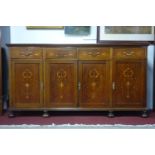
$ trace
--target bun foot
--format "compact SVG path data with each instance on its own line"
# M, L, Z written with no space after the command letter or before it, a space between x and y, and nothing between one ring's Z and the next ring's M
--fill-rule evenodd
M142 114L143 119L144 118L147 118L148 117L148 113L147 110L144 110Z
M9 111L8 116L8 117L12 118L16 116L15 115L13 111Z
M49 115L48 111L44 111L43 115L41 116L45 118L49 117Z
M113 118L114 116L114 115L113 111L109 111L108 116L108 117Z

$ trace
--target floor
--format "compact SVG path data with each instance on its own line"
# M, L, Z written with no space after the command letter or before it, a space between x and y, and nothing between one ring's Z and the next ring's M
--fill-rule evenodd
M60 112L50 112L50 116L46 118L42 117L42 112L16 112L16 116L12 118L9 118L7 112L3 113L2 117L1 115L0 118L0 125L17 125L26 124L43 125L58 124L56 125L65 124L84 124L88 125L107 124L116 124L135 125L140 125L151 124L155 124L155 112L151 112L149 113L149 117L145 118L142 118L141 116L141 112L115 112L115 117L111 118L107 117L108 113L104 112L70 112L66 111L64 112L58 111Z

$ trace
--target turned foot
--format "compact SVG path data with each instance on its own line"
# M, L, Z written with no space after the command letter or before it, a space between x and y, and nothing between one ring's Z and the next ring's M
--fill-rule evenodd
M41 115L45 118L50 116L49 115L48 111L44 111L43 115Z
M115 116L114 115L113 111L109 111L108 116L109 117L111 118Z
M16 116L15 115L13 111L9 111L8 116L9 117L11 118Z
M142 114L143 119L144 118L147 118L148 117L148 113L147 110L144 110Z

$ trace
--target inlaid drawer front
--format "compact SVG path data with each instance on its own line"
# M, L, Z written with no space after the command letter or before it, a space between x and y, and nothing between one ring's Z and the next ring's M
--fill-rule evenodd
M19 58L30 59L28 58L38 59L42 58L43 54L43 52L42 48L34 47L12 47L10 53L11 58Z
M67 48L47 48L45 49L46 53L46 58L55 59L76 59L77 57L77 49L75 48L69 48L65 47Z
M103 60L110 59L110 48L80 48L78 49L79 59L82 60Z
M119 59L123 58L130 59L130 58L133 59L145 59L146 57L146 49L144 48L114 48L113 51L114 58Z

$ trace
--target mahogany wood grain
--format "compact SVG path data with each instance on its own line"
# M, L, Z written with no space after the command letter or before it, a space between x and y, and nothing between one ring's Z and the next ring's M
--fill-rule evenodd
M80 107L89 107L93 108L102 107L110 107L110 100L111 88L110 83L111 85L110 78L110 65L109 61L80 61L79 68L80 72L79 72L80 90L80 94L79 103Z
M44 48L45 53L46 51L45 55L46 53L46 58L49 59L77 59L77 48L64 47L62 48Z
M114 85L112 97L112 103L113 107L128 107L126 108L135 107L146 107L146 61L147 55L146 51L147 49L143 47L136 48L132 48L126 47L128 48L114 48L113 51L113 83Z
M77 61L65 60L48 60L50 61L46 61L45 66L45 106L46 108L59 107L77 107Z
M12 60L10 63L10 81L11 89L10 108L43 108L43 73L42 64L40 60Z
M126 47L128 48L114 48L113 51L113 55L115 59L146 59L147 55L146 56L147 52L146 54L146 48L141 47L143 48L138 47L140 48L132 48Z
M86 47L88 48L78 48L79 61L80 60L106 60L110 59L110 48L92 48Z
M39 48L35 47L11 47L11 51L10 56L12 58L27 59L41 59L43 56L43 49L38 47Z

